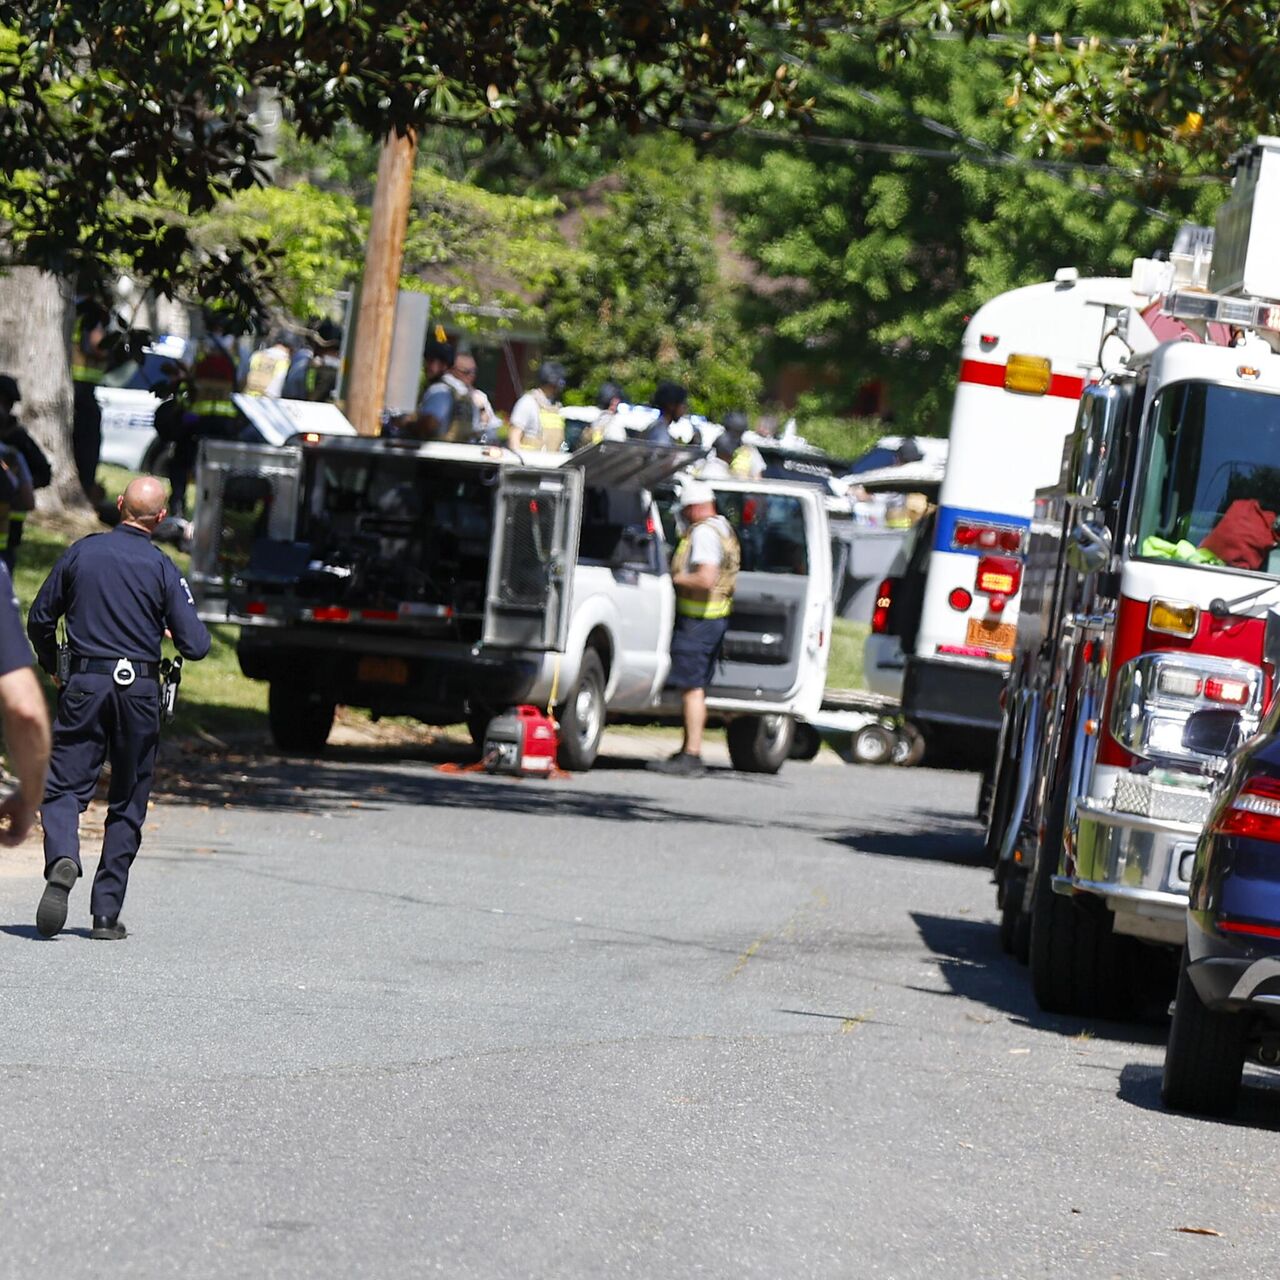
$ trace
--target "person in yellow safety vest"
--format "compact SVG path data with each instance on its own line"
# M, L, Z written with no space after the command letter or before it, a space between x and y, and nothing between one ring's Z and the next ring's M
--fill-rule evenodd
M272 343L255 351L250 358L244 389L247 394L275 398L281 397L285 381L291 366L293 354L289 345L287 336L282 330L274 335Z
M606 440L623 441L627 438L625 429L618 417L618 410L625 397L622 387L611 379L601 385L597 400L598 415L579 437L576 448L581 449Z
M745 442L744 437L749 427L749 421L746 414L740 411L732 411L725 416L723 436L717 440L718 452L723 439L721 456L725 458L731 476L736 479L756 481L764 476L766 465L760 452L753 446Z
M518 399L511 411L508 430L507 443L510 448L551 452L559 452L564 442L565 422L560 410L559 398L566 386L567 378L564 367L556 361L544 361L538 371L538 386Z
M12 573L28 513L34 507L34 490L48 486L52 479L52 471L47 456L17 419L14 409L21 397L17 382L12 376L0 373L0 448L8 468L17 480L17 484L4 486L14 491L8 495L8 519L0 529L0 555ZM19 464L25 464L31 488L29 506ZM18 457L8 456L10 451Z
M676 617L670 647L670 667L666 686L681 690L684 736L680 750L668 759L650 763L649 767L655 771L687 777L698 776L704 771L701 754L706 718L706 689L713 679L725 639L741 557L739 542L727 519L717 513L713 488L703 480L687 480L678 497L684 530L671 562L671 576L676 596Z

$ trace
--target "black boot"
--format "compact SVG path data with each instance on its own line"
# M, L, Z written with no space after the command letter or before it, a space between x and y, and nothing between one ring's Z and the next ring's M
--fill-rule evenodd
M73 859L64 857L56 860L50 865L46 874L46 886L39 903L36 916L36 928L43 937L52 938L61 930L66 921L69 893L79 875L79 867Z
M115 917L94 916L90 938L96 940L121 940L127 937L126 927Z

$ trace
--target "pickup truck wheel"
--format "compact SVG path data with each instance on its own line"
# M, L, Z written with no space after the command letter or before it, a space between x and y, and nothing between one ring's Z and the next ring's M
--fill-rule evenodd
M597 757L606 719L604 667L596 649L587 649L583 655L577 682L571 694L559 710L560 739L558 757L559 767L572 771L587 771L592 767Z
M726 729L726 737L730 758L734 768L739 772L776 774L790 754L795 734L795 722L790 716L780 715L738 716L729 722Z
M805 723L797 723L795 727L794 737L789 758L795 760L807 762L817 757L822 745L822 739L818 732L812 725Z
M316 691L290 682L272 681L269 687L268 710L269 727L274 742L282 751L316 755L323 750L332 727L336 706Z
M1212 1116L1224 1116L1233 1112L1239 1097L1245 1049L1245 1015L1210 1010L1201 1001L1188 972L1185 949L1180 967L1172 1023L1166 1050L1161 1092L1164 1105L1172 1110Z

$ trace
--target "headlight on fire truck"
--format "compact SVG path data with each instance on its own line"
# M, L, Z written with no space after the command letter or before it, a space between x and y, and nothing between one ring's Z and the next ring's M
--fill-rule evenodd
M1117 671L1111 718L1111 734L1121 747L1142 759L1199 764L1222 755L1257 726L1262 690L1262 674L1259 668L1244 662L1179 652L1145 654L1127 663Z

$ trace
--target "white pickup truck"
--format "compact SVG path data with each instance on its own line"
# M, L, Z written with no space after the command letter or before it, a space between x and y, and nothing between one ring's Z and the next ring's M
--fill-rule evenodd
M678 717L678 697L664 691L674 610L667 539L654 492L697 456L692 450L634 442L605 442L573 454L518 454L498 447L306 436L284 448L206 441L198 467L191 581L204 619L240 624L239 657L245 675L269 682L270 725L276 742L286 750L313 751L323 747L339 703L443 725L465 720L479 742L490 717L514 704L553 706L561 726L560 762L573 770L592 766L608 718L654 721ZM822 699L833 613L829 540L821 493L799 483L715 481L720 511L733 523L742 545L742 565L722 663L708 697L712 716L724 722L735 768L774 773L791 752L795 720L815 713Z

